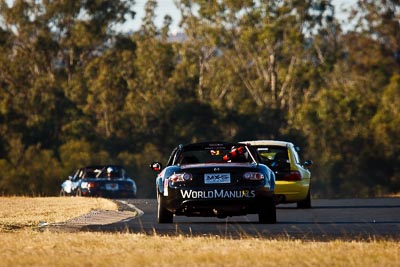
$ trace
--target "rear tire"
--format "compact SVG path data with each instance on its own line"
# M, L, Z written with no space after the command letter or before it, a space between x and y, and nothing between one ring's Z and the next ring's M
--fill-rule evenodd
M158 194L157 199L158 204L158 208L157 217L158 223L173 223L173 213L166 209L165 204L165 197L160 194Z
M76 196L78 197L82 196L82 192L80 188L79 187L76 191Z
M259 217L259 223L262 224L276 224L277 222L276 211L276 207L275 202L273 198L271 198L262 203L261 208L258 215Z
M306 198L304 200L297 202L297 208L300 209L310 209L311 207L311 199L310 190L309 188Z
M62 197L68 196L67 195L67 193L63 190L65 189L61 189L60 192L59 196Z

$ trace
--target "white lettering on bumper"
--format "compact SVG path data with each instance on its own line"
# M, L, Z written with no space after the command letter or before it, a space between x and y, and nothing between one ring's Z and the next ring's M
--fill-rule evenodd
M216 189L212 191L206 191L184 190L180 190L182 198L189 199L200 199L223 198L221 199L228 198L234 198L238 199L243 198L254 198L255 196L255 191L253 190L234 191L228 190L222 190L224 189L218 190Z

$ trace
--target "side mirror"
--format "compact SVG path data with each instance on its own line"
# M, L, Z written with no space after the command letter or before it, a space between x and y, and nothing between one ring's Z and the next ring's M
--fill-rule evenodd
M154 162L150 164L150 168L154 171L159 172L162 170L162 164L159 162Z
M312 165L313 163L313 161L311 160L306 160L303 165L307 167Z

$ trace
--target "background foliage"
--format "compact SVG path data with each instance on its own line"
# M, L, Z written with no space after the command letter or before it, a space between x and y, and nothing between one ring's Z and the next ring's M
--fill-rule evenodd
M62 181L78 167L88 164L116 163L125 165L138 184L140 197L154 197L154 175L147 166L153 160L166 161L172 148L180 143L210 140L237 141L255 139L280 139L294 142L302 148L302 159L313 159L313 195L318 197L373 196L399 192L400 188L400 29L400 3L396 0L377 1L369 0L359 1L348 19L354 26L351 30L344 31L330 2L325 0L295 1L208 0L175 1L182 16L181 24L185 39L172 42L168 35L172 17L166 16L164 26L159 29L154 25L156 1L147 0L146 13L140 31L128 35L115 31L116 26L135 14L134 0L64 1L0 1L0 168L0 195L57 195Z

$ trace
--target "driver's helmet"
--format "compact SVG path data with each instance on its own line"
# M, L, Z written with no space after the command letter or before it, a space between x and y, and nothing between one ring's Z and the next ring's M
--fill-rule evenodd
M113 172L114 170L112 167L108 167L107 170L108 175L109 174Z

